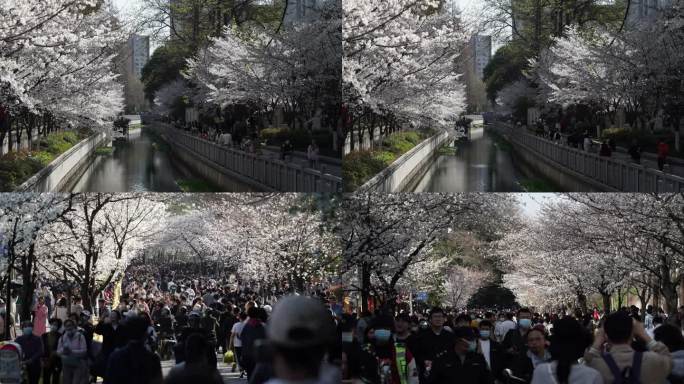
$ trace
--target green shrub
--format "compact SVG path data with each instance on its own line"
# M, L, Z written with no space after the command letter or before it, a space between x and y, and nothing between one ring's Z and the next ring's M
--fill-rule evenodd
M617 142L629 142L635 137L634 133L630 130L623 128L609 128L602 131L601 134L603 140L611 139Z
M383 145L388 148L388 150L398 155L404 154L420 143L423 139L419 133L415 131L410 131L404 132L395 133L391 135L383 140Z
M260 139L266 141L268 145L280 146L284 142L289 139L295 150L302 151L306 151L312 139L316 141L317 145L321 148L331 148L333 141L332 134L326 130L317 130L310 133L308 130L304 129L290 130L287 128L266 128L260 131Z
M288 128L266 128L260 131L260 136L262 140L266 141L270 144L273 143L277 143L279 144L287 138L288 134Z
M372 160L373 164L377 164L378 166L382 165L383 169L392 164L396 160L398 156L396 156L393 152L383 151L372 151Z
M60 134L52 134L44 138L42 138L39 147L44 150L53 154L54 155L58 155L66 151L74 145L69 142L65 141Z
M644 151L655 152L657 149L658 140L663 139L671 143L674 135L670 132L661 132L653 134L649 131L633 130L622 128L609 128L602 131L601 137L603 140L612 139L617 145L627 147L631 145L633 141L637 141Z
M61 138L64 141L73 145L78 143L80 140L76 132L72 131L67 131L59 133L56 135Z
M1 157L0 158L0 190L8 192L13 190L30 177L44 167L40 162L33 158L29 157L29 152L25 151L21 151L17 152L11 152Z
M0 191L12 191L22 183L45 167L59 155L63 153L85 138L92 134L91 130L84 129L77 131L68 131L51 133L46 137L41 138L38 144L37 151L32 152L26 151L12 152L0 157Z
M40 151L32 154L31 157L32 160L37 162L43 167L47 166L48 164L54 160L55 156L49 152L44 151Z
M357 189L371 178L384 169L397 158L393 153L385 151L357 151L346 155L343 160L342 170L342 174L345 185L344 189L350 192Z
M95 151L95 155L100 155L107 156L113 154L114 148L112 147L102 146L104 147L98 147Z

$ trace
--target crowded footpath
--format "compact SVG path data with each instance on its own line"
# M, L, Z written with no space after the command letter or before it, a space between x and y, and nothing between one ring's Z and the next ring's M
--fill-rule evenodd
M524 383L541 384L684 383L684 338L682 334L683 306L675 318L666 316L661 309L648 308L643 312L633 305L611 313L589 312L538 314L527 308L521 308L515 311L480 311L454 313L436 306L423 313L396 313L389 309L361 312L357 315L344 314L340 322L342 342L343 383L406 384L448 384Z
M306 292L296 292L286 285L266 288L257 284L244 284L233 275L227 277L219 271L206 272L192 264L152 267L143 264L129 267L122 281L111 285L100 294L92 312L85 308L76 288L66 293L62 288L51 289L47 282L35 292L30 319L18 319L17 307L23 305L14 292L8 315L4 301L0 310L0 322L11 322L8 346L16 349L21 357L22 376L14 381L4 377L0 382L81 384L102 380L106 383L223 383L223 379L217 368L218 361L223 360L234 373L240 372L239 378L250 383L340 383L340 357L339 338L335 338L335 319L337 308L334 297L328 296L325 287L319 285L308 288ZM161 361L175 361L169 372L162 373ZM7 366L0 368L0 374L7 374Z

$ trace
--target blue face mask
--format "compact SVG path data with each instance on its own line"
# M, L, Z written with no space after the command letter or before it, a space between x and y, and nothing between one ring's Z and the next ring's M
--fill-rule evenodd
M532 321L529 319L519 319L518 323L521 328L526 329L530 328L532 324Z
M31 327L26 327L22 329L23 334L27 336L32 334L33 328Z
M375 330L374 334L375 340L381 343L385 343L389 340L391 336L391 332L389 330L383 329L378 329L380 330Z
M490 336L490 331L488 330L481 330L480 333L481 338L484 339L488 339Z

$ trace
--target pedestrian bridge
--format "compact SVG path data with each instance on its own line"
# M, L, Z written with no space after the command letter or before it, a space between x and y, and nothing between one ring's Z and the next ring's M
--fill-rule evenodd
M530 165L567 191L637 192L644 193L653 193L684 192L684 178L623 160L607 157L603 157L561 144L526 132L509 124L499 122L495 122L485 127L502 136L513 145L516 155L520 156Z

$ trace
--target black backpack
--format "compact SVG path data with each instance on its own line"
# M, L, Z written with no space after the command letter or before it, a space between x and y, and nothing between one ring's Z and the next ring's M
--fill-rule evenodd
M642 359L643 352L635 351L633 355L633 359L631 367L620 370L614 358L608 353L604 353L601 355L611 371L614 378L613 384L641 384L640 379Z

